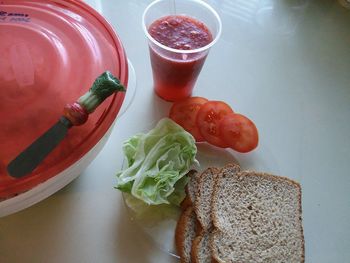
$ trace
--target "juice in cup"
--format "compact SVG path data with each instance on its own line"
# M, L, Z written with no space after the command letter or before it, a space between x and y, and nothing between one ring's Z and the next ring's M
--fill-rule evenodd
M145 10L143 14L143 29L148 40L155 92L162 98L169 101L176 101L187 97L191 95L198 76L207 57L210 47L214 45L218 39L221 33L221 21L217 13L207 4L200 0L156 0L149 5Z
M150 46L150 53L151 63L153 71L154 87L157 94L164 99L172 101L181 99L190 96L194 85L200 72L208 53L207 51L183 54L173 52L165 54L154 47ZM193 18L183 15L170 15L161 18L152 23L148 29L149 33L155 40L164 45L171 48L181 50L194 50L206 46L213 40L212 35L207 27L201 22Z

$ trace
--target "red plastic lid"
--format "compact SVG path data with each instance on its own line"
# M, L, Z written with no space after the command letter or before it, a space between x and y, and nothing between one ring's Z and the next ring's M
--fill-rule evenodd
M95 112L90 115L87 123L81 126L70 129L66 138L62 142L34 172L20 179L14 179L7 174L6 165L33 141L55 123L62 114L63 107L67 103L74 102L89 89L95 78L108 69L126 86L128 78L128 68L126 55L120 41L110 25L94 10L82 1L72 0L2 0L0 4L0 159L0 200L28 190L54 176L73 164L83 156L103 137L114 121L124 99L124 93L119 93L107 99Z

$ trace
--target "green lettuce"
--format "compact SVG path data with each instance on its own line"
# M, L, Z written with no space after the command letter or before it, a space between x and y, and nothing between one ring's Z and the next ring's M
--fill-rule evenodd
M167 117L158 122L155 128L145 134L141 133L133 136L123 143L123 150L127 164L125 169L116 174L117 182L115 188L128 193L150 205L169 204L179 205L185 196L184 188L189 179L185 176L192 164L196 162L195 158L197 150L193 136Z

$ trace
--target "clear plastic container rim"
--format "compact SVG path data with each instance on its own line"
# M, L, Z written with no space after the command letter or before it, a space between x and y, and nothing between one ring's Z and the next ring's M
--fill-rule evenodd
M148 29L145 23L145 17L147 14L150 8L151 8L160 2L168 1L166 0L157 0L155 1L154 1L149 5L147 7L144 11L142 17L142 26L145 34L149 41L150 41L157 46L168 51L176 53L184 54L188 54L199 53L207 50L213 46L218 40L220 37L222 29L222 23L220 18L216 11L208 4L200 0L188 0L188 1L197 3L203 6L209 10L214 16L217 20L218 26L218 30L216 35L214 39L207 45L200 48L189 50L183 50L171 48L162 44L157 41L149 34Z

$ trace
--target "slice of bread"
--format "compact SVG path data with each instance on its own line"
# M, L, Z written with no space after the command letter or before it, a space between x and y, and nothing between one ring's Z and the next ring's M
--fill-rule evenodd
M197 216L197 218L201 228L206 231L210 228L212 224L211 215L211 198L215 180L214 180L218 172L218 169L210 167L203 171L197 179L197 190L195 194L196 196L194 204L194 210Z
M181 208L184 210L189 207L192 206L193 206L196 197L195 194L197 190L197 184L199 173L195 170L191 170L185 175L189 177L189 181L187 184L185 189L186 195L185 199L183 200L181 204Z
M197 177L197 187L196 196L194 204L194 209L201 227L204 231L208 231L212 226L211 211L211 203L214 186L215 181L217 176L224 172L236 173L240 171L239 165L233 164L229 164L220 170L216 168L212 167L208 168L202 172L200 176Z
M211 253L209 245L209 237L211 230L212 226L211 211L211 207L212 195L217 175L218 176L224 172L229 172L236 173L240 171L240 167L234 164L230 164L221 169L216 168L212 167L208 168L202 172L200 176L197 177L197 191L196 195L194 208L200 227L203 232L202 234L198 234L194 241L192 247L191 256L193 262L198 262L202 263L207 262L211 262Z
M179 254L181 263L187 263L191 262L191 255L192 243L196 236L196 229L197 219L192 207L191 206L185 209L180 216L179 220L178 220L175 232L175 243L178 254Z
M301 214L301 188L299 184L286 178L261 173L245 171L237 174L229 171L224 171L216 178L212 199L212 218L215 229L210 237L210 246L213 258L217 262L280 262L297 263L304 262L304 241Z
M193 242L192 245L191 255L192 263L211 263L212 261L212 257L210 247L210 235L211 235L210 231L205 231L204 233L196 237Z

